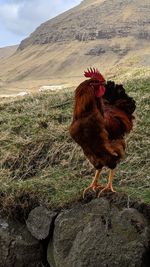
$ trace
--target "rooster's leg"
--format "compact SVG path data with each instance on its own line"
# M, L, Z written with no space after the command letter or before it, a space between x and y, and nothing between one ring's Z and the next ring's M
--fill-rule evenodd
M98 182L99 176L100 178L101 169L98 170L96 170L96 172L92 182L90 186L86 188L83 192L83 198L84 198L87 191L91 189L91 191L92 189L95 193L97 188L101 188L104 186L99 185Z
M99 192L98 197L102 194L101 193L105 192L106 191L117 192L113 189L112 182L115 172L115 170L110 170L109 175L108 182L106 186L107 187L105 187Z

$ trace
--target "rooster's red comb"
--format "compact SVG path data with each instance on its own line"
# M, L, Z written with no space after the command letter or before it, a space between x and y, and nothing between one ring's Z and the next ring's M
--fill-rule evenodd
M97 68L96 69L94 68L89 68L91 69L87 69L87 71L84 71L84 76L87 77L94 78L102 82L105 82L105 79L104 78Z

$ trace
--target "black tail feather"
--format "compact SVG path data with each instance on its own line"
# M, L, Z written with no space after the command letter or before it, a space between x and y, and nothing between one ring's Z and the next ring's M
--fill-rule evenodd
M134 99L128 96L122 84L116 84L112 81L108 81L106 85L105 84L106 89L105 93L103 97L110 105L113 105L122 110L126 112L131 115L134 111L136 107L136 104Z

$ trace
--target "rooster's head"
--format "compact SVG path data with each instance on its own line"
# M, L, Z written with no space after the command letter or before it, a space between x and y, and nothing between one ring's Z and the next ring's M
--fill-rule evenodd
M90 84L93 88L95 96L98 97L102 97L104 95L106 88L105 90L105 85L106 81L102 75L98 70L98 69L93 68L93 70L91 67L90 69L86 69L88 70L84 72L84 76L90 78L91 78L91 80Z

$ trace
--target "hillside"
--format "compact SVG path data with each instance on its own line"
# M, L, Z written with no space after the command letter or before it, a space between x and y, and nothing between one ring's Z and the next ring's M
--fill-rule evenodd
M1 113L0 123L1 125L1 151L0 190L0 208L8 214L18 215L23 212L23 216L27 213L30 208L42 204L47 206L56 208L61 207L81 197L83 189L89 185L94 174L94 170L88 162L79 147L73 142L68 133L68 127L71 121L73 104L73 89L69 89L59 94L55 92L47 93L41 93L34 96L28 96L9 103L1 103L0 107ZM127 91L137 100L136 123L134 129L127 142L128 144L125 158L118 167L114 181L114 187L118 190L129 194L130 198L138 199L141 201L150 202L149 181L149 174L150 170L149 161L149 112L149 93L150 79L148 80L136 80L125 84ZM104 170L103 177L103 183L106 183L106 178L107 174Z
M13 54L14 54L18 47L18 45L12 45L14 46L9 46L0 48L0 60L5 59L9 57Z
M124 0L126 1L118 0L113 1L107 0L93 1L85 0L78 6L44 23L39 27L26 39L22 41L19 47L19 50L25 49L25 48L30 45L51 43L62 42L70 42L75 40L84 42L93 40L110 39L117 37L121 38L126 37L133 37L133 39L140 40L136 45L140 45L140 41L144 40L150 40L149 12L150 4L148 0L141 1L139 0ZM130 47L121 53L127 53ZM103 51L108 47L102 47ZM104 54L104 51L100 52Z
M83 0L81 4L58 16L44 23L40 26L26 39L21 42L16 53L8 59L1 60L0 67L0 84L1 94L12 93L29 89L33 91L37 91L41 85L49 85L66 83L67 85L78 84L84 69L90 66L98 67L108 77L118 75L122 79L138 76L149 76L150 71L149 67L150 65L149 32L149 18L150 4L148 0L138 1L140 0L104 0ZM123 78L122 74L127 74Z

